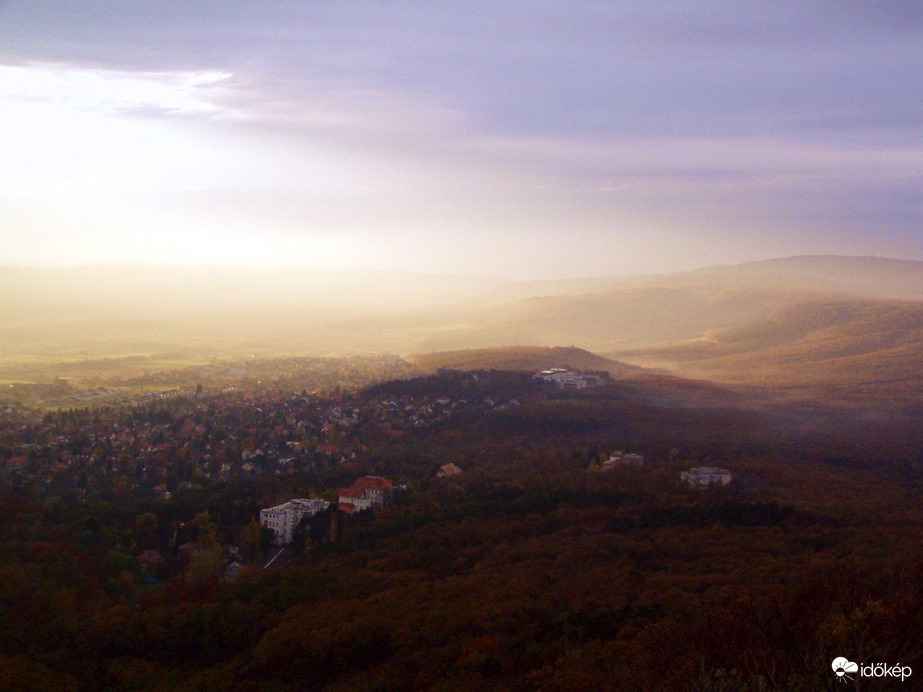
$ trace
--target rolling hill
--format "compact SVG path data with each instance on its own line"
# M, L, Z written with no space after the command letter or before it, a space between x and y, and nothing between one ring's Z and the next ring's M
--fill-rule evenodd
M431 366L532 368L563 366L624 372L624 365L590 360L547 350L565 343L641 366L669 367L679 374L731 382L801 384L833 382L839 389L891 387L912 393L920 365L919 301L923 300L923 262L863 257L816 256L786 258L658 276L521 282L478 276L445 276L379 271L338 273L318 271L172 268L0 269L0 363L44 362L173 354L182 359L346 353L434 353L466 351L468 355L430 356ZM527 354L523 349L504 350L514 344L528 344L539 349Z
M785 258L730 266L720 266L671 275L614 280L602 290L536 295L497 304L444 329L422 332L421 350L443 350L524 343L549 346L568 342L599 353L680 345L718 332L740 328L768 319L776 312L822 299L923 300L923 262L863 257L818 256Z
M721 265L659 278L664 285L683 287L718 285L788 292L795 291L887 300L923 300L923 262L864 256L799 256L752 262L736 265Z
M586 371L604 371L617 378L642 372L643 368L608 359L576 347L556 347L552 348L515 346L502 348L466 350L415 355L410 360L421 369L432 372L440 368L450 368L462 370L498 370L535 371L552 368L565 368Z
M668 368L682 375L720 381L826 391L832 395L849 397L890 396L913 399L923 396L923 302L879 301L839 298L814 300L780 308L765 318L738 327L717 332L699 340L678 346L610 354L638 364Z

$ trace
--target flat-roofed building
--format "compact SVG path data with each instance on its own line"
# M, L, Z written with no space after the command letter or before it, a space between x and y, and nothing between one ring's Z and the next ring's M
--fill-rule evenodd
M275 533L275 545L285 545L291 542L294 531L303 518L312 516L327 509L330 503L322 499L316 498L296 498L275 507L260 510L260 525L270 529Z
M607 459L601 466L602 470L610 470L617 467L624 466L632 468L641 468L644 464L644 457L639 454L625 454L621 452L612 452Z
M558 388L572 390L580 390L589 387L601 386L601 378L597 374L580 372L558 368L540 371L533 378L555 383Z
M680 478L695 487L704 488L714 484L727 485L731 482L732 476L729 470L716 467L706 466L701 467L695 467L681 473Z

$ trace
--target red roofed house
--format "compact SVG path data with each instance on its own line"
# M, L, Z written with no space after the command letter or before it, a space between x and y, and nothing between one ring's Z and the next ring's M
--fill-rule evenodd
M437 473L437 477L441 478L454 476L462 473L462 469L453 463L449 463L440 467L439 471Z
M367 476L357 479L349 488L341 489L339 493L338 510L350 513L383 506L389 502L393 493L393 482L382 477Z
M21 469L27 465L29 460L26 456L17 456L6 459L6 464L7 468L11 470L17 469Z

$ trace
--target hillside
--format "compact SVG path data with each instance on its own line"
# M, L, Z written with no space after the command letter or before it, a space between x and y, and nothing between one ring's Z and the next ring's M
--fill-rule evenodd
M923 300L923 262L865 257L818 256L785 258L728 266L720 266L670 275L613 280L607 287L593 291L537 294L495 305L459 323L436 330L420 331L421 350L487 347L516 343L546 345L573 343L597 352L669 347L700 339L714 333L737 329L769 319L774 313L823 298L847 297L851 299L900 300Z
M716 266L660 278L665 285L680 286L735 285L741 288L758 288L762 290L793 291L846 295L854 297L888 300L923 300L923 262L873 257L837 256L797 256L726 266Z
M743 326L714 333L698 341L676 347L612 353L635 363L669 368L683 375L723 381L822 390L839 396L860 397L893 396L916 400L923 391L923 303L839 299L817 300L777 309L764 319Z
M180 358L198 361L218 357L321 355L332 353L419 353L506 347L516 343L547 347L570 343L597 353L673 348L721 333L729 335L768 321L771 332L777 315L820 299L923 300L923 263L863 257L795 257L660 276L520 282L481 276L447 276L378 271L348 272L175 267L22 269L0 268L0 337L0 359L5 363L179 354ZM762 338L784 338L775 332Z
M494 370L535 371L551 368L565 368L586 371L605 371L616 377L622 377L643 371L640 367L630 365L602 357L585 350L573 347L555 347L551 348L517 346L501 348L468 350L415 355L408 360L426 371L434 371L439 368L452 368L462 370Z
M774 309L794 299L790 295L769 292L710 289L683 289L649 286L614 289L603 293L578 296L545 296L529 298L506 310L502 317L469 332L467 339L481 340L487 344L502 343L505 334L521 342L547 345L572 342L594 351L674 344L698 338L706 332L731 327L766 316Z

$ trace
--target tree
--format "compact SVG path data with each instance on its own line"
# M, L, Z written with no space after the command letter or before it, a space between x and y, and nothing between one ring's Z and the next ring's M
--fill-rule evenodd
M254 517L248 524L241 529L239 540L239 548L245 559L249 562L254 562L258 560L262 553L262 537L261 528L257 520Z
M218 544L218 526L212 519L208 511L199 513L190 523L190 526L196 530L196 542L202 545Z
M220 545L214 544L196 550L191 556L186 572L186 582L191 586L199 586L219 577L227 564L224 551Z
M158 535L159 523L157 515L152 512L146 512L137 516L134 523L134 532L137 543L143 549L154 549L158 547L159 543Z

